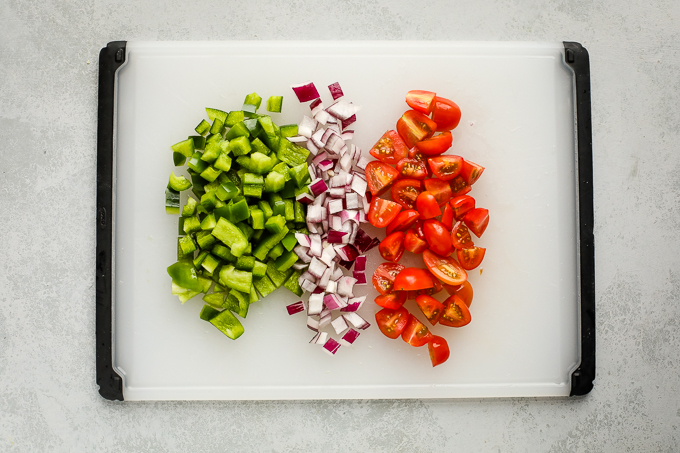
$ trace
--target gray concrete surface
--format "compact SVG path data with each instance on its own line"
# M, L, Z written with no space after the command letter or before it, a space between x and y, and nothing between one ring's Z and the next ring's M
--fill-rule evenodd
M0 249L0 452L144 452L299 451L538 452L667 452L680 451L680 331L680 11L679 1L620 2L616 0L431 2L419 4L402 0L231 2L209 0L199 3L176 0L129 2L113 0L28 1L0 1L0 233L3 240ZM583 400L354 401L344 402L207 402L112 404L99 398L94 381L94 231L97 51L110 40L142 40L316 39L573 40L583 43L591 54L593 108L597 285L598 373L594 391Z

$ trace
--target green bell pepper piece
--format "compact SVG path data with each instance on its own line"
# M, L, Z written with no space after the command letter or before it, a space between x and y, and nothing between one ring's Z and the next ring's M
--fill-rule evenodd
M191 157L194 153L195 150L194 145L194 140L189 138L183 141L177 143L171 146L172 150L176 152L180 153L187 157Z
M282 109L282 105L283 97L281 96L271 96L268 98L267 105L267 109L269 112L273 112L280 113Z
M213 236L214 236L225 244L230 248L233 255L237 257L241 256L249 244L247 238L239 228L224 218L220 218L212 232Z
M281 256L284 252L284 247L280 244L282 243L278 243L270 250L267 256L268 258L272 259L276 259Z
M303 290L299 284L299 278L301 274L301 271L294 271L288 278L284 283L284 287L285 287L289 290L295 294L300 297L303 295Z
M175 284L185 289L202 292L203 287L199 281L195 268L189 264L177 262L167 268L167 271Z
M208 305L204 305L199 315L201 320L209 321L220 313L220 311L212 307L213 303ZM214 294L206 295L203 299L205 302L207 296L212 296L219 293L212 293ZM215 305L218 307L222 307L222 303L219 305ZM218 299L216 297L211 299ZM224 296L222 293L222 299Z
M219 276L220 282L223 286L243 292L248 293L252 282L252 273L235 269L235 267L231 265L226 265L221 268Z
M287 251L275 260L275 265L277 270L282 272L286 271L291 268L294 263L298 260L298 256L292 251Z
M221 110L217 109L210 108L206 108L206 111L211 122L215 120L215 118L219 118L222 122L226 122L227 113Z
M165 192L165 199L166 199L165 203L166 213L173 215L179 215L180 209L180 196L179 192L173 189L168 187Z
M283 284L292 272L292 270L280 271L276 269L275 260L270 260L267 264L267 269L266 273L270 278L274 285L278 288L283 285Z
M202 136L205 136L209 131L211 127L210 123L209 123L204 119L196 126L195 131Z
M271 280L267 275L264 275L260 278L255 280L253 283L254 286L257 290L263 297L267 296L277 289L277 288Z
M290 232L281 242L284 248L288 251L292 251L295 246L297 246L297 240L294 233Z
M238 319L229 310L225 310L208 321L212 324L228 337L234 340L241 336L244 332L244 328Z

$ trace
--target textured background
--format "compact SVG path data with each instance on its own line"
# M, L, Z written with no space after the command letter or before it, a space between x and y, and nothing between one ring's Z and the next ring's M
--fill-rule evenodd
M129 3L114 0L32 1L0 1L0 191L0 362L0 452L56 451L143 452L294 451L412 451L565 452L680 451L680 331L680 258L677 252L680 244L680 2L656 0L625 5L618 1L488 1L464 2L431 1L422 6L404 0L232 2L207 0L200 4L177 0ZM94 231L97 52L109 41L119 40L380 39L581 41L591 54L594 145L598 374L593 392L583 400L543 400L531 399L446 401L240 402L111 404L98 396L94 381Z

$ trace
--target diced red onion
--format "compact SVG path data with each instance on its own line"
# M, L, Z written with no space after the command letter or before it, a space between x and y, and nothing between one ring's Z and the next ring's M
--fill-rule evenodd
M343 129L346 129L347 127L355 122L356 122L356 115L352 115L352 116L346 119L341 120L341 124Z
M318 293L316 294L311 294L308 301L308 312L307 310L308 315L319 315L323 309L323 305L324 297L323 293Z
M345 244L340 246L335 246L338 254L342 260L347 261L354 261L359 254L354 246L349 244Z
M355 262L355 271L365 271L366 264L367 260L367 258L365 255L361 255L356 257Z
M338 291L337 291L339 295L343 296L354 297L353 290L354 284L358 281L352 277L341 277L338 282Z
M297 245L293 250L294 252L302 262L303 264L307 264L311 262L312 258L308 255L309 248L305 247L301 245Z
M326 286L325 291L327 293L336 293L337 291L337 282L331 279Z
M332 315L329 313L325 315L322 314L320 317L319 324L319 328L322 328L330 324L330 323L332 319Z
M318 165L319 170L323 171L327 171L333 168L334 164L335 163L331 160L322 160Z
M353 179L351 184L352 190L362 197L365 195L367 188L367 181L362 178L355 175Z
M305 115L301 121L298 126L298 134L305 137L309 139L315 131L318 124L316 120Z
M354 244L359 250L363 254L365 254L373 239L373 238L364 231L360 229L355 240Z
M310 194L306 192L304 192L296 196L296 201L297 201L303 204L308 204L306 205L313 203L313 202L315 198Z
M343 316L338 316L336 319L331 322L331 325L335 331L338 335L340 334L349 328L346 321Z
M349 271L352 267L353 266L353 262L349 261L340 260L338 263L339 266L341 266Z
M321 179L317 179L313 181L309 184L309 188L312 193L317 198L320 194L325 192L328 188L327 184Z
M323 273L318 283L318 286L323 287L321 288L327 289L328 284L332 275L333 270L329 269L331 268L326 268Z
M328 88L334 100L336 100L341 97L343 96L343 92L338 82L336 82L328 86Z
M330 266L331 263L337 254L335 250L332 246L327 246L329 247L324 248L322 253L321 260L323 262L327 265Z
M352 231L349 237L349 242L347 243L354 243L357 234L359 229L359 222L357 221L356 223L352 223ZM358 215L357 213L357 217L358 219Z
M331 121L329 118L329 123L331 123L327 126L327 130L329 130L336 134L338 137L342 138L341 135L340 126L336 124L332 124Z
M328 153L324 151L316 156L315 157L312 161L312 165L314 166L318 166L318 165L321 161L328 160L329 158Z
M322 221L322 211L324 210L322 206L318 206L314 204L310 204L312 205L308 205L306 218L307 222L312 222L317 223Z
M311 136L310 141L316 146L320 149L324 148L326 142L322 139L325 133L325 129L319 129Z
M346 130L341 133L341 136L344 141L348 141L353 139L354 133L354 131L352 130Z
M347 172L351 169L352 163L351 156L347 153L342 156L340 160L340 164L342 169Z
M320 147L316 146L311 140L309 140L306 142L306 146L308 150L309 150L311 154L316 156L318 154Z
M302 103L314 100L320 97L318 92L314 84L310 81L299 85L295 85L291 86L297 97L300 102Z
M358 112L362 107L345 101L341 100L331 105L325 109L329 114L339 119L343 120L347 120Z
M332 215L330 218L329 222L330 224L331 230L335 230L339 232L343 232L342 229L342 220L340 216L336 215ZM337 243L342 243L342 237L341 235L341 240Z
M346 193L344 187L338 187L334 188L331 188L329 192L330 196L333 198L344 198Z
M323 345L327 342L328 338L328 333L326 332L318 332L312 339L309 344L319 344Z
M327 127L329 127L332 125L337 125L337 124L339 120L330 115L329 114L326 120Z
M367 222L367 218L366 211L364 210L360 210L358 214L360 216L358 217L359 223L365 223Z
M328 211L330 214L334 214L342 211L343 207L343 205L342 200L331 200L328 205Z
M362 330L367 328L371 325L359 315L355 312L348 312L348 313L341 315L356 328Z
M325 202L326 202L327 196L326 192L322 193L317 196L316 197L313 203L315 205L320 206L324 206Z
M325 307L330 310L336 310L342 308L342 307L336 294L326 294L323 299Z
M311 165L309 165L308 168L308 170L311 180L313 180L317 178L317 175L315 167Z
M345 180L346 182L346 176L342 174L338 174L338 175L332 177L330 183L331 188L335 188L342 187L344 192Z
M341 219L343 224L348 221L353 221L357 223L358 223L358 212L354 210L351 209L341 210L340 217ZM350 209L349 196L352 195L357 195L355 194L351 193L346 195L349 197L346 200L348 209L349 207Z
M332 230L330 230L328 234L328 242L331 244L340 244L343 236L347 234L348 233Z
M366 296L360 296L362 297L357 297L349 299L347 305L340 310L342 312L355 312L359 310L365 301L366 300Z
M302 261L296 261L291 267L292 269L297 271L302 270L308 267L308 263L306 263Z
M317 278L317 279L322 278L327 270L328 269L326 265L315 257L313 257L310 263L309 272Z
M345 346L351 346L356 340L360 334L359 332L355 330L350 328L343 336L340 340L340 343L344 345Z
M299 281L302 281L304 279L311 281L315 283L316 281L316 277L314 276L307 270L308 271L303 272L299 278Z
M289 142L294 143L300 143L308 141L308 138L300 135L296 135L298 136L286 137Z
M311 245L311 240L308 235L307 235L303 233L295 233L295 237L298 242L298 244L304 247L310 247Z
M338 267L336 267L331 277L333 280L338 281L344 276L342 269Z
M317 331L319 330L319 321L309 316L307 318L307 326L310 330Z
M323 346L324 351L331 355L335 355L339 348L340 348L340 344L332 338L329 338Z
M314 109L323 109L323 104L320 98L317 98L310 103L310 106L309 106L312 112L312 114L313 116L315 112L316 113Z
M321 125L325 125L330 117L330 114L325 110L320 110L314 115L314 119L316 119Z
M311 234L312 233L318 233L317 229L316 224L315 222L311 222L307 221L306 223L307 227Z
M294 303L287 306L286 307L287 310L289 315L292 315L301 312L305 310L305 306L303 301L299 301L299 302Z
M358 166L356 167L363 169L361 170L365 170L368 163L368 160L364 157L362 156L358 161L356 165Z
M317 285L309 280L304 280L300 285L302 289L311 293L312 293L317 289Z
M310 247L308 254L315 257L321 257L323 251L322 249L321 234L309 234L310 242L311 242Z

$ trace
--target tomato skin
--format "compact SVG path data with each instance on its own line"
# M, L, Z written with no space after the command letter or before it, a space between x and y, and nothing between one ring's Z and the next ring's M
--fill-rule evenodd
M444 303L445 308L439 320L440 324L452 327L461 327L470 323L471 319L471 315L467 305L463 302L461 298L456 295L451 295Z
M412 346L417 347L423 346L431 340L433 336L429 329L414 316L409 314L408 322L402 333L402 339Z
M441 215L441 210L433 194L427 191L424 191L417 197L416 202L416 207L422 219L428 219L436 217Z
M369 152L375 158L387 164L394 165L400 160L408 155L408 149L396 131L390 130L385 132L381 138L374 145Z
M398 262L404 254L404 239L405 235L403 231L398 231L389 235L379 243L379 251L382 257L387 261L394 262Z
M453 226L454 212L450 205L446 204L444 208L444 210L442 214L442 218L441 222L449 231L452 230Z
M397 164L397 171L400 177L417 179L418 180L422 180L429 177L430 174L428 166L424 160L413 159L406 157L408 158L401 159Z
M397 291L408 291L429 288L434 286L431 275L427 270L419 268L405 268L395 277L393 289Z
M467 281L462 284L455 286L445 284L443 285L449 295L456 295L460 297L469 308L470 308L474 293L472 285Z
M422 181L415 179L400 179L393 184L390 192L391 194L392 200L402 205L406 209L413 209L418 195L422 192Z
M412 159L421 160L426 162L427 158L418 148L414 146L414 147L410 148L408 153L408 157Z
M466 159L463 163L460 174L467 184L471 186L480 178L485 168L479 165L467 160Z
M425 190L433 194L436 200L440 207L448 203L452 196L451 186L445 181L439 179L431 178L423 181L423 183Z
M436 131L445 131L454 129L459 124L461 116L461 111L457 104L450 100L442 97L436 96L433 111L432 118L437 125Z
M385 308L376 313L376 322L381 332L389 338L394 339L398 338L402 333L407 325L410 314L404 307L394 310L392 310Z
M454 213L454 218L457 220L462 220L467 212L475 208L475 200L472 196L463 195L452 198L449 203L453 209Z
M387 226L386 233L388 236L392 233L396 231L404 231L409 229L420 217L417 211L412 209L408 209L399 213L393 221Z
M447 341L443 337L434 335L428 344L429 354L432 362L432 366L435 367L445 362L450 356L450 350Z
M451 234L447 228L439 221L435 219L429 219L424 221L423 225L424 233L430 249L431 250L436 253L443 256L449 254L452 246L451 241Z
M392 292L396 276L406 267L396 263L382 263L377 268L372 277L372 282L375 289L382 295L386 295Z
M415 110L407 110L397 122L397 130L399 134L408 148L412 148L416 143L432 136L437 128L437 124L424 114Z
M480 265L483 260L486 250L485 248L477 247L469 248L456 250L457 257L459 262L464 269L468 270L472 270L476 268Z
M434 102L436 97L436 93L430 91L418 90L412 90L407 93L406 98L406 102L411 108L424 114L429 115L434 107Z
M455 249L459 249L470 248L474 247L474 243L468 229L464 224L463 221L458 221L453 227L451 231L451 241L452 245Z
M444 153L452 146L453 138L450 132L446 130L446 132L428 139L421 141L415 144L415 147L419 149L425 156L438 156Z
M425 237L423 228L423 224L422 215L420 219L414 224L414 229L417 236L419 238L424 241L426 240Z
M414 229L409 229L406 233L404 241L404 246L406 251L417 254L421 253L428 248L428 243L424 240L419 238Z
M452 197L456 197L464 195L468 193L472 190L470 185L466 183L464 179L459 175L450 181L450 185L452 192Z
M407 291L407 297L406 295L407 300L415 300L418 296L422 295L426 295L431 296L438 293L443 289L443 285L437 278L430 274L433 282L433 287L417 290L411 291Z
M394 310L400 309L406 300L406 293L402 291L398 291L390 294L377 296L375 299L375 303L380 307Z
M393 182L397 179L399 172L391 166L385 163L377 161L370 161L366 167L365 172L368 188L373 196L378 196L387 191Z
M425 263L430 272L443 283L450 285L459 285L467 280L467 273L454 258L446 256L440 256L429 250L425 250L422 255Z
M428 164L434 176L439 179L447 181L455 178L461 171L463 160L460 156L450 155L432 157L428 158Z
M401 205L397 203L377 197L374 197L369 206L368 219L369 221L374 227L381 228L385 227L394 220L401 210Z
M488 225L489 221L489 210L482 208L475 208L468 212L464 217L464 221L467 226L477 237L481 237Z
M428 295L419 295L416 299L416 303L422 312L428 320L433 326L436 325L444 310L445 306L440 302L434 298Z

